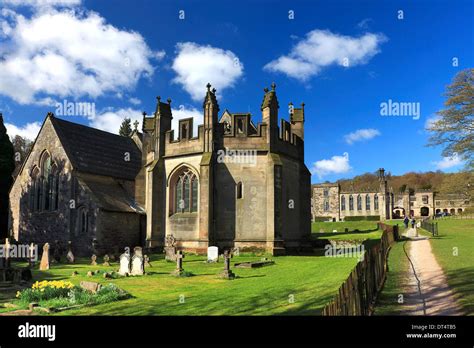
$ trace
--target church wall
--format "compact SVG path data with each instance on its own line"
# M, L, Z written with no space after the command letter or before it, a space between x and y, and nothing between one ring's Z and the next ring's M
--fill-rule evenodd
M99 255L109 254L116 254L120 252L123 252L125 247L129 247L131 251L135 246L143 246L144 237L141 233L140 219L141 215L134 213L112 212L101 210L99 210L98 217L97 236L96 234L97 244L97 250Z

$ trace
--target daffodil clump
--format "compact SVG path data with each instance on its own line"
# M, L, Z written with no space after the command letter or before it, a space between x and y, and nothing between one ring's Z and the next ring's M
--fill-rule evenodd
M17 292L16 297L20 300L27 302L36 302L44 300L48 300L54 298L68 297L68 293L75 287L71 282L67 281L57 280L59 281L37 281L32 285L31 289L27 289Z

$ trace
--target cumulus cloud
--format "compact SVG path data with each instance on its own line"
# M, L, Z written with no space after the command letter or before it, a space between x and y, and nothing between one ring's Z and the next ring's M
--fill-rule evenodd
M209 82L217 89L217 93L220 93L227 88L233 87L235 83L243 74L244 67L237 56L231 51L204 45L200 45L191 42L177 43L177 54L172 64L172 68L177 75L173 80L173 82L181 85L185 91L189 93L194 101L199 101L204 98L206 90L206 86Z
M141 100L137 98L133 97L129 99L129 102L134 105L139 105L141 104Z
M360 141L369 140L382 134L376 129L359 129L344 136L344 138L347 144L351 145L356 142Z
M331 174L340 174L349 172L351 169L349 162L349 155L346 151L342 156L336 156L338 155L333 156L329 159L325 159L315 162L312 167L311 172L313 175L317 175L320 179L325 176Z
M454 153L452 156L446 157L439 161L435 161L431 163L436 167L436 168L440 170L444 170L452 168L460 165L463 164L463 160L459 157L457 153Z
M90 119L90 126L101 130L116 134L118 134L121 124L125 118L131 118L132 129L134 129L134 124L137 120L139 124L138 128L141 132L142 126L142 122L143 118L142 111L130 108L122 108L118 109L109 108Z
M26 124L22 126L17 126L13 124L9 123L5 123L5 126L7 130L8 135L13 139L17 135L27 139L31 141L35 140L41 128L41 123L39 122L32 122Z
M359 37L355 37L340 35L327 30L314 30L306 34L306 37L298 42L291 50L289 54L281 56L265 65L264 70L283 73L290 77L303 81L305 81L314 76L319 74L323 68L333 65L351 67L367 63L373 56L380 52L380 46L382 42L386 41L386 37L381 34L367 33Z
M94 97L134 88L139 79L153 74L152 61L164 56L164 52L153 52L139 33L119 29L109 24L97 13L80 11L76 9L57 10L52 8L47 11L35 12L30 19L8 9L2 10L0 14L0 36L6 38L0 49L0 93L11 98L21 104L42 103L52 96L78 98L84 96Z
M55 6L62 7L67 7L76 6L81 4L82 0L0 0L0 4L5 6L20 7L20 6L25 7L30 7L38 9L38 8L55 7Z

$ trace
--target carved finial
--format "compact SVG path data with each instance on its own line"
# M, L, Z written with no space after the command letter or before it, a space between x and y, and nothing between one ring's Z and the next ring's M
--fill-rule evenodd
M157 96L156 98L159 103L161 100L161 96Z
M216 88L213 88L212 91L213 94L217 93L216 92Z
M48 112L47 115L47 117L54 117L54 114L52 112Z
M146 117L147 114L144 110L142 113L143 117Z
M290 103L288 104L292 106L294 104L292 102L288 102Z
M209 82L206 86L208 91L210 91L211 85Z
M303 101L301 104L302 109L303 107L304 109L305 104Z
M138 128L139 122L137 119L134 123L134 125L135 129L133 130L138 131Z
M276 85L274 81L271 86L272 90L275 91Z
M266 93L270 90L269 89L265 87L264 90L265 94Z
M168 98L167 100L168 104L171 104L172 101L171 98Z

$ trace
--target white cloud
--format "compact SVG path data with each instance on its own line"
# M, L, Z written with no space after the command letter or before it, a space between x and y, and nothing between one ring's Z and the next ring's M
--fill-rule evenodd
M203 124L203 112L193 107L187 108L182 105L180 105L178 109L172 109L172 114L173 118L172 123L172 129L174 130L174 134L175 140L178 136L179 124L179 120L191 117L193 117L193 137L197 136L198 126Z
M457 153L454 153L452 156L446 157L439 161L435 161L431 163L438 169L441 170L449 169L460 165L463 164L463 160L459 157Z
M319 74L322 69L331 65L335 65L351 67L366 63L375 55L380 52L380 44L386 40L385 36L381 34L367 33L362 36L358 37L345 36L333 33L327 30L314 30L306 34L305 38L299 41L292 49L288 55L284 55L270 62L264 66L264 70L275 72L281 72L291 77L304 81L315 75Z
M121 124L125 118L131 118L132 129L135 128L134 124L137 120L139 123L138 128L140 132L142 128L142 122L143 118L142 111L134 109L128 108L114 109L110 108L95 116L91 121L90 119L90 126L101 130L116 134L118 134Z
M4 123L7 130L8 135L13 139L16 135L18 135L31 141L35 140L41 128L42 123L38 122L32 122L19 127L13 124L8 123Z
M94 97L134 88L139 79L153 75L151 60L163 57L164 52L153 52L147 45L143 37L137 32L122 30L106 23L105 19L93 12L85 12L74 9L67 9L60 11L51 8L46 11L34 13L31 18L27 18L10 10L2 10L0 16L0 36L7 38L0 49L0 94L8 96L17 102L23 104L38 103L51 96L65 97L69 96L77 98L84 96Z
M425 130L427 130L429 131L432 126L434 126L435 123L441 119L441 117L437 115L435 115L433 116L428 118L425 123Z
M320 179L325 176L329 174L340 174L349 172L351 169L349 162L349 155L346 151L341 157L336 155L328 159L321 160L314 163L310 173L317 175Z
M179 84L191 95L193 100L198 101L202 100L205 95L207 83L211 83L218 93L220 93L227 88L233 87L238 78L242 77L243 71L243 65L235 54L231 51L213 47L200 45L191 42L177 43L177 55L172 64L172 69L176 72L177 76L172 81Z
M82 0L0 0L0 4L7 6L20 7L20 6L24 7L41 8L52 7L56 6L61 7L71 7L76 6L81 4Z
M360 141L369 140L382 134L376 129L359 129L344 136L345 142L351 145L356 142Z
M137 98L133 97L129 99L129 102L134 105L139 105L141 104L141 100Z

